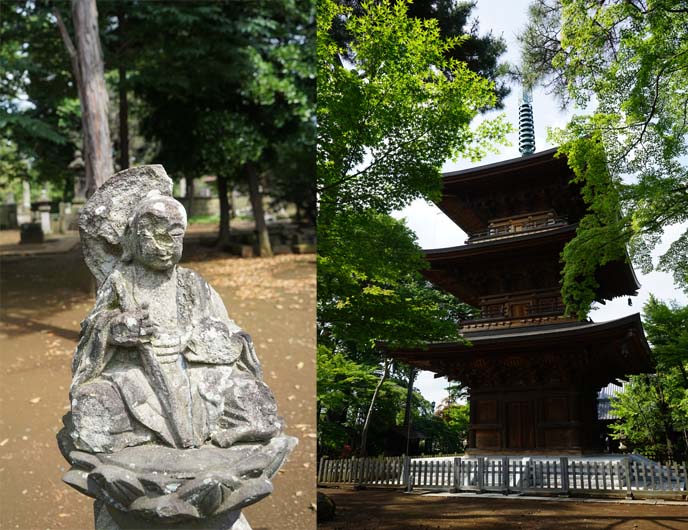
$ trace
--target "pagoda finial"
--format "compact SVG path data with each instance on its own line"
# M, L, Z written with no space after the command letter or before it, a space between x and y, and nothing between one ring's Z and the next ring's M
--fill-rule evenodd
M524 88L521 98L521 102L519 106L519 150L524 157L535 152L535 144L534 125L532 105L532 95L530 89Z

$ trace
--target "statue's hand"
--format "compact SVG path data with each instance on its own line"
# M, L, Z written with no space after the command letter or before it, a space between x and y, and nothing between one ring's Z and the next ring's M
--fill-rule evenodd
M149 314L147 308L143 309L123 312L118 316L112 319L110 326L110 332L108 336L108 342L114 345L128 347L134 347L149 343L155 331L155 325L149 318Z

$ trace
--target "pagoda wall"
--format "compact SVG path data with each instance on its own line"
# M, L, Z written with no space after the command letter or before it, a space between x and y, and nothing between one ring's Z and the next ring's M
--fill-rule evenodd
M538 386L471 388L469 440L467 454L580 454L600 451L601 447L597 417L597 388L575 385L554 385Z

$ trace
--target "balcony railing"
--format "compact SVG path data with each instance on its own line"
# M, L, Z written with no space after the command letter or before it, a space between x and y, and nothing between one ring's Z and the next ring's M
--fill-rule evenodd
M521 303L508 303L491 305L486 307L481 310L480 314L473 318L464 320L467 323L476 323L503 320L510 320L561 315L564 313L565 307L561 300L551 301L541 300L537 300L533 302Z
M510 237L520 235L527 233L559 226L564 226L568 224L567 220L560 218L542 218L538 219L534 219L524 222L516 222L512 224L507 224L491 227L486 230L479 232L473 234L470 238L466 240L466 243L473 243L490 239L504 237Z

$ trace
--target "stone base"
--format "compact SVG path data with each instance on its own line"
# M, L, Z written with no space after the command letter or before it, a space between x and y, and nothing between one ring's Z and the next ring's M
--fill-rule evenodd
M25 223L20 225L20 244L27 244L44 243L44 233L41 227L41 223Z
M271 480L298 441L294 438L282 435L274 438L267 443L236 444L228 448L207 445L200 448L179 449L154 445L130 447L115 453L89 453L73 450L68 455L72 468L62 477L65 482L85 494L107 503L114 519L119 512L144 526L123 526L114 528L160 528L165 529L206 528L216 530L234 529L243 530L243 526L237 527L221 519L209 526L195 526L201 521L214 521L214 517L230 513L239 514L241 509L262 499L272 492ZM144 521L155 522L160 526L146 526ZM63 435L61 450L66 449Z
M157 524L150 520L142 519L109 507L101 501L94 501L95 530L252 530L250 526L240 510L228 512L217 516L193 521L184 521L176 524L168 523Z

